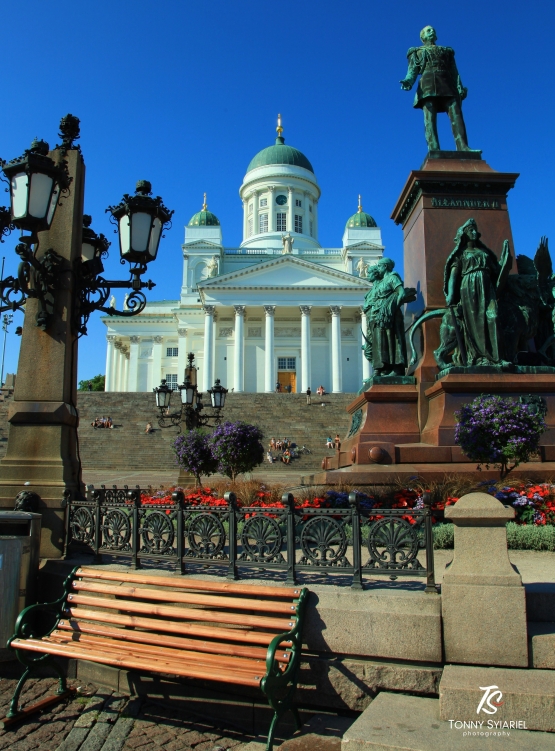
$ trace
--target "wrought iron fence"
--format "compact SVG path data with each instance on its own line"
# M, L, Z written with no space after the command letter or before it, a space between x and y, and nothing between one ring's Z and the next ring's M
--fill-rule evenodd
M373 509L360 506L355 493L349 494L349 508L308 508L295 506L293 495L285 493L282 498L283 507L239 507L234 493L225 493L226 506L187 506L182 492L173 492L171 501L154 506L141 503L141 488L102 488L88 491L87 500L70 500L66 520L66 556L77 550L93 553L99 559L103 554L125 559L135 568L140 568L142 561L162 561L174 563L178 572L185 575L187 564L220 565L229 579L238 579L243 569L285 572L287 584L296 584L299 571L326 574L340 573L350 575L352 589L362 589L363 576L426 577L426 592L435 592L431 507L426 496L423 509ZM418 558L422 552L425 557L425 565Z

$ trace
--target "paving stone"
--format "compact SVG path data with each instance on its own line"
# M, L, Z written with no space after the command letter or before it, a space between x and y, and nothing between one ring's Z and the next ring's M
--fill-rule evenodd
M74 726L67 736L57 748L56 751L77 751L79 750L89 731L88 727L76 727Z
M133 726L134 718L130 717L120 717L113 727L107 739L101 749L101 751L120 751L123 747L125 740Z
M80 750L81 751L100 751L113 726L112 724L103 722L97 722L90 731Z

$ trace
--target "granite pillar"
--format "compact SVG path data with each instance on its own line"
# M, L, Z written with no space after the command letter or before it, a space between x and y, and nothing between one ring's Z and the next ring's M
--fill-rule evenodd
M73 264L81 253L85 166L79 149L69 149L64 157L57 149L49 154L56 161L65 158L71 181L71 188L57 207L50 229L40 233L36 255L39 260L50 247L63 258L64 263L50 321L46 331L36 325L36 316L39 308L38 299L28 298L26 305L14 398L9 408L8 419L10 423L6 455L0 463L0 509L13 509L14 497L23 489L35 491L42 498L39 510L42 514L41 557L61 557L64 536L65 494L76 494L84 491L76 448L78 416L75 404L77 385L77 339L71 326L75 302Z
M392 219L404 229L404 285L417 289L417 300L406 307L405 322L407 326L423 313L445 307L443 288L443 274L446 261L454 246L456 230L470 218L475 218L481 233L481 240L499 256L505 239L509 241L511 252L514 252L513 242L507 203L507 194L518 178L518 173L504 173L493 170L477 153L440 151L427 156L420 170L412 170L392 213ZM426 389L433 385L438 369L432 352L439 346L440 317L425 322L416 340L422 342L421 350L422 356L415 372L419 385L419 419L422 426L426 423L428 402L424 396Z

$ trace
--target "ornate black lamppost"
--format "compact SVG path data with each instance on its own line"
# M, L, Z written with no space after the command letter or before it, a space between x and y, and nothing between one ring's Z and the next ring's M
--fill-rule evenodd
M178 386L180 394L180 410L170 414L170 404L173 391L163 378L160 386L154 389L156 404L160 412L158 423L161 428L172 427L180 428L182 422L184 422L187 430L214 425L220 425L222 417L221 412L225 405L225 401L228 390L221 386L220 380L216 379L214 386L208 392L212 408L214 412L210 414L203 414L204 406L202 399L202 393L198 392L196 375L197 371L194 365L194 353L188 353L188 360L189 364L186 369L184 383Z
M13 508L13 498L25 487L41 496L42 530L41 557L58 557L62 551L65 507L68 496L77 496L84 491L77 445L78 414L76 407L77 375L77 339L87 332L87 322L93 310L101 310L109 315L130 316L140 313L147 304L142 289L151 289L154 284L141 278L156 257L164 228L169 225L173 212L165 207L160 197L152 197L150 182L139 181L135 195L125 194L120 203L107 209L118 230L121 264L129 263L130 277L124 281L107 280L102 277L104 260L110 244L104 236L91 230L91 218L83 214L85 187L85 169L80 147L74 143L80 136L79 118L67 114L60 122L61 144L50 150L47 142L35 140L22 156L0 165L9 185L10 209L0 207L0 240L16 227L24 233L15 249L21 260L16 275L0 281L0 313L24 308L25 315L15 391L9 419L10 427L6 455L0 463L0 508ZM105 305L113 288L131 288L127 310L120 311Z

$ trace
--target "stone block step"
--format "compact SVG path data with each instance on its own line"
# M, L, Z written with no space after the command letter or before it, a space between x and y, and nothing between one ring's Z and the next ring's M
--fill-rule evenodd
M555 672L548 670L448 665L444 669L439 689L440 697L440 715L442 720L454 720L469 721L479 719L491 719L502 722L523 721L527 730L555 732ZM491 699L486 698L485 709L478 711L487 687L495 687L490 689Z
M529 643L530 665L532 668L555 670L555 622L528 622L528 633Z
M478 719L474 708L473 723L484 723L478 726L462 727L462 719L453 718L457 723L440 720L439 699L423 698L394 693L381 692L344 734L341 746L342 751L512 751L555 751L555 736L549 733L523 730L487 728L488 720L494 721L493 716L483 715Z

